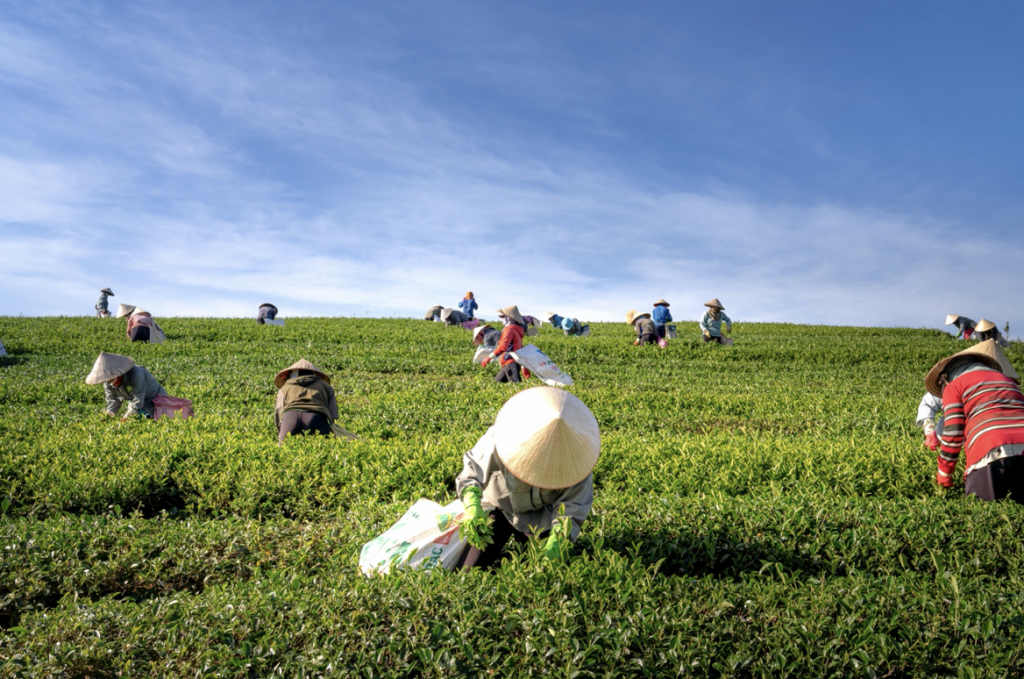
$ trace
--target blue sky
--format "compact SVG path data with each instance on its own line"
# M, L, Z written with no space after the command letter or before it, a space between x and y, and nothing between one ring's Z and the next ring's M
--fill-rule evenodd
M275 301L283 315L417 316L434 304L453 305L471 288L486 311L516 302L526 314L552 310L590 320L622 320L626 311L665 296L678 318L698 318L708 298L720 297L735 320L940 327L947 312L1011 323L1011 336L1024 326L1019 290L1024 250L1022 35L1024 6L1018 3L765 2L235 2L0 2L0 290L0 315L86 314L102 286L158 315L247 316L263 301Z

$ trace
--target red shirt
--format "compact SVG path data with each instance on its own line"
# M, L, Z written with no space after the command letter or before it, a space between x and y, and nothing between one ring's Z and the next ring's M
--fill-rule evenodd
M993 449L1005 444L1024 444L1024 396L1016 382L1002 373L988 368L969 371L956 378L944 388L942 401L944 418L939 466L944 473L952 473L961 449L965 449L965 468L972 466Z
M503 366L516 362L510 357L506 357L505 353L516 351L523 348L522 340L524 336L525 332L522 327L517 324L513 323L504 327L502 331L497 345L493 352L497 356L501 356L500 365Z

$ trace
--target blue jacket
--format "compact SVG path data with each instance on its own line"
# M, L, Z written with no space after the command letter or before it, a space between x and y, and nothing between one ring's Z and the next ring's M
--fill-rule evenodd
M472 298L464 298L458 305L470 320L474 318L474 311L479 308L476 300Z
M671 314L667 306L659 305L654 307L652 314L652 319L656 326L662 326L673 321Z

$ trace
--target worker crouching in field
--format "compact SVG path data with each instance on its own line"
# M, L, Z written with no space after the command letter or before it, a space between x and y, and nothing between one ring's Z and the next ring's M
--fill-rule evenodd
M440 315L443 309L444 309L443 305L434 305L427 311L423 320L430 321L440 322Z
M127 305L120 305L117 317L128 316L126 331L127 338L132 342L143 341L153 343L162 343L165 337L163 332L150 313L140 308Z
M479 346L493 350L497 345L501 336L501 332L488 324L484 324L474 329L472 342L474 346Z
M700 325L704 342L715 342L721 344L725 343L721 330L721 325L724 321L727 326L727 332L731 332L731 320L724 312L724 307L716 297L704 305L709 308L702 318Z
M667 324L673 321L669 308L669 303L662 298L656 301L653 306L652 317L658 337L662 339L666 339L667 329Z
M97 302L94 307L96 311L96 318L109 318L111 314L108 309L108 296L115 296L113 292L110 288L101 289L101 294Z
M584 403L572 394L561 389L544 386L522 391L508 400L499 412L494 424L463 458L463 469L456 480L456 487L465 507L462 531L470 545L463 554L458 565L462 569L490 566L500 560L503 546L511 539L524 544L531 533L546 539L543 555L552 560L563 560L578 536L593 503L593 470L600 454L600 433L596 419ZM492 513L494 524L488 525L482 500L498 509ZM564 520L558 517L564 507Z
M504 325L496 347L487 358L482 361L480 365L488 365L493 358L500 356L500 369L494 380L499 383L511 382L519 384L522 380L522 374L521 367L510 354L523 348L523 338L526 332L527 326L517 307L513 305L499 309L497 313ZM527 370L526 377L530 376Z
M635 309L628 312L626 316L626 322L630 324L634 327L636 334L634 345L639 345L658 344L659 338L655 325L651 318L651 314L647 313L638 313Z
M546 317L549 323L557 329L562 329L565 336L583 337L588 335L589 326L582 324L576 317L563 317L554 312L547 312Z
M469 321L470 319L461 311L449 308L445 308L440 313L440 319L448 326L460 325Z
M103 384L106 403L105 415L115 418L123 404L127 403L127 410L121 421L134 416L153 418L154 410L154 399L159 396L168 396L166 391L146 368L135 364L134 360L126 356L101 352L85 381L89 385Z
M270 303L264 303L259 306L256 320L258 324L266 324L267 321L272 321L276 319L276 316L279 312L277 307Z
M958 328L957 339L971 339L976 327L976 322L968 318L954 314L948 314L946 317L946 325L954 325Z
M277 374L274 382L279 390L275 405L275 423L279 432L279 445L289 435L312 433L327 436L335 435L350 438L357 438L334 423L339 416L335 391L328 376L307 360L302 359Z
M947 489L953 486L953 475L961 449L965 449L965 493L986 500L995 500L1011 496L1014 501L1024 504L1024 396L1019 387L1019 376L996 343L988 340L938 362L928 373L925 380L928 391L934 395L941 395L944 418L936 481Z
M985 319L980 319L975 328L975 332L972 338L981 341L993 340L1002 347L1007 347L1009 343L998 329L994 323Z

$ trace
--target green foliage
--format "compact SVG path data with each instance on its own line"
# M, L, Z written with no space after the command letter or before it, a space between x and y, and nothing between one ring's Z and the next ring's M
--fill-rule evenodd
M593 336L579 341L547 328L533 341L578 381L571 390L592 408L601 426L603 450L595 475L595 505L566 564L547 568L539 549L513 549L501 568L484 573L406 572L366 579L356 567L361 545L387 529L418 497L450 502L463 455L486 429L505 400L520 387L492 383L496 366L474 367L468 332L416 320L289 319L283 328L257 326L252 320L159 319L169 338L164 345L127 344L123 320L0 318L0 334L11 356L0 358L0 676L676 676L1015 676L1024 673L1024 548L1019 537L1024 507L971 501L933 485L935 460L913 423L925 372L936 360L966 346L937 331L735 323L733 348L703 345L693 322L666 350L634 347L627 324L592 324ZM188 421L120 422L102 417L103 391L82 381L101 349L131 355L176 395L193 399L198 416ZM339 396L340 423L361 440L304 437L277 446L272 415L275 372L304 356L330 374ZM1024 352L1015 344L1008 356L1021 366Z

